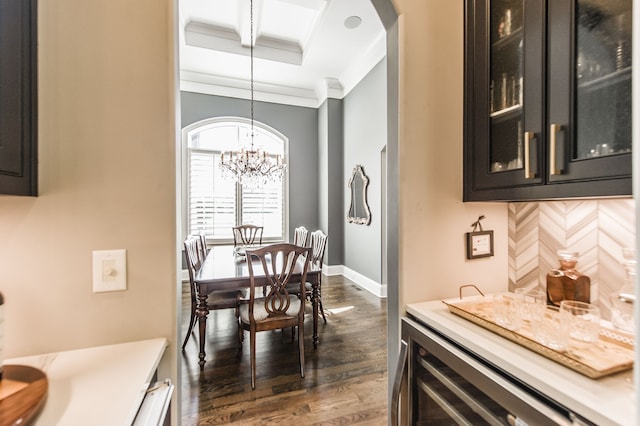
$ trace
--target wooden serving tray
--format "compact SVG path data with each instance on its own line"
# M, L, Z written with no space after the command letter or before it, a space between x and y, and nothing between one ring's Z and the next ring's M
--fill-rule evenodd
M586 345L574 345L570 343L568 349L564 351L558 351L547 347L534 340L529 322L524 321L522 327L516 330L510 330L499 325L493 319L491 297L476 296L467 298L443 300L451 312L497 334L567 367L590 378L595 379L619 372L632 369L634 359L634 339L632 335L603 326L597 343Z
M33 367L21 365L3 365L3 376L0 382L0 426L11 425L28 425L36 417L46 398L48 387L48 381L45 373L40 370Z

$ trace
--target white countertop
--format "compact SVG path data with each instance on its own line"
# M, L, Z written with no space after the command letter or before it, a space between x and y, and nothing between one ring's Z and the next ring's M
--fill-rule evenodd
M132 423L167 346L167 340L162 338L89 348L70 351L7 359L3 364L26 365L40 369L46 374L49 384L47 397L43 409L36 419L34 424L38 426L117 425L128 425Z
M580 374L456 315L450 313L445 304L440 301L432 301L407 305L406 311L420 321L425 323L526 383L572 411L599 425L634 425L636 412L632 370L594 380Z

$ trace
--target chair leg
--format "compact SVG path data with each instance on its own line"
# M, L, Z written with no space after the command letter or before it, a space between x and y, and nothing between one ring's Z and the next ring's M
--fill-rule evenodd
M326 324L327 322L324 311L322 301L321 296L318 296L318 303L319 309L323 319L324 323ZM311 299L309 296L309 300L311 301Z
M189 326L183 343L182 346L182 350L184 350L187 343L191 335L194 326L196 321L196 317L195 312L196 308L195 303L192 302L191 309L191 314Z
M301 377L304 378L304 328L303 323L299 323L298 328L299 353L300 369Z
M318 301L319 302L319 306L321 314L323 318L325 325L327 322L324 311L323 307L322 300L320 297Z
M237 330L238 346L238 350L242 352L243 340L243 331L242 324L240 318L239 308L236 306L235 310Z
M255 390L256 374L256 332L253 330L251 330L250 333L251 361L251 384L252 390Z

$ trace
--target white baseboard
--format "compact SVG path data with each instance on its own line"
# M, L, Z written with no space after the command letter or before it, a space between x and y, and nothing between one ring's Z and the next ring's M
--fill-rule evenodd
M329 265L323 264L323 274L330 276L341 275L343 275L343 266L341 265Z
M387 286L379 283L343 265L323 265L323 273L328 276L337 275L341 275L352 281L357 285L378 297L383 298L387 298Z

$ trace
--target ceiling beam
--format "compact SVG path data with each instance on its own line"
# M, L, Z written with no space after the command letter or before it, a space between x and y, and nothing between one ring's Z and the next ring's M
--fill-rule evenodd
M192 46L246 56L250 56L250 47L242 45L241 36L232 29L213 25L201 22L191 21L185 27L185 44ZM303 53L301 47L295 42L263 36L257 39L254 48L254 57L278 62L282 62L297 65L302 65Z

